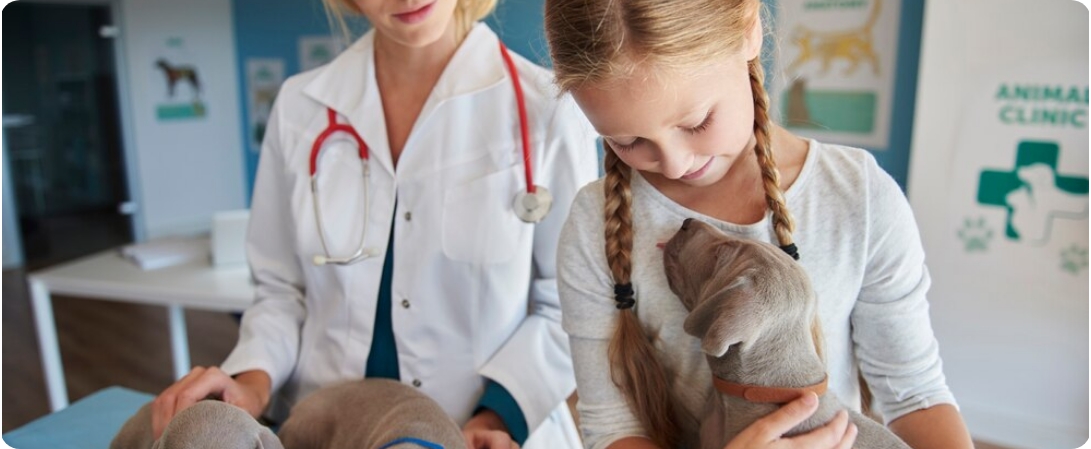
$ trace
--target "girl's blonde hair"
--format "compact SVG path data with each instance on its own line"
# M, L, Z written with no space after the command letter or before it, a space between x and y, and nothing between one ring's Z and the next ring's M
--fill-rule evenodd
M557 85L565 92L627 76L641 65L680 74L702 69L714 61L721 61L742 51L748 35L761 13L760 0L546 0L545 24ZM615 287L620 315L609 349L612 376L654 442L664 448L676 447L680 439L680 429L668 377L652 343L632 307L631 256L633 237L631 180L632 172L606 144L605 161L605 251ZM791 254L796 250L792 240L794 220L786 206L771 148L769 102L764 85L764 71L759 57L748 62L750 86L753 95L755 152L760 166L766 202L772 213L774 231L781 246ZM820 334L815 320L816 347L820 347Z
M456 0L457 2L454 13L454 18L456 22L456 36L460 40L468 33L473 24L491 14L495 8L498 0ZM346 16L362 16L361 12L353 0L322 0L327 14L331 22L336 24L346 42L351 42L353 36L346 20Z

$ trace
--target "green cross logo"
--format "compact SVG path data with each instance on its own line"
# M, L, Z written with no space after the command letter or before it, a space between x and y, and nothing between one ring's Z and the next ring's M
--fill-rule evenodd
M1043 244L1048 240L1054 218L1080 219L1088 217L1088 190L1089 182L1086 176L1063 175L1057 172L1057 164L1060 151L1056 142L1023 141L1018 144L1015 166L1012 170L983 170L980 175L977 196L977 203L988 206L1004 207L1007 211L1005 235L1008 239L1018 241L1029 241Z

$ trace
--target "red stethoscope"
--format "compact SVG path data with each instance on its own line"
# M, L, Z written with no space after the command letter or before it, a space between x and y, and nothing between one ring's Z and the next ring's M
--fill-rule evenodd
M317 137L312 146L309 160L310 170L310 184L316 223L324 254L313 256L313 263L318 266L329 264L346 265L381 254L377 249L365 247L366 227L369 208L369 182L370 176L368 147L362 138L351 125L338 123L336 113L327 107L328 126ZM357 249L353 254L343 257L332 256L328 249L318 201L317 172L317 160L323 144L329 137L338 132L346 133L353 138L358 148L358 154L361 161L364 181L364 229ZM534 184L531 163L531 152L525 102L518 74L508 50L501 41L500 51L512 80L518 110L526 186L526 190L517 193L513 203L514 213L525 223L536 223L541 221L551 209L553 199L547 188Z

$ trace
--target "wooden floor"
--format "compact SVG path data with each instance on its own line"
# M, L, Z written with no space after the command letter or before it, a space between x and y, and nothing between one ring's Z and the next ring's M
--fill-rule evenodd
M107 301L54 297L53 304L69 398L73 402L105 387L116 385L151 393L159 392L173 381L166 308ZM4 433L50 412L24 273L20 270L3 271L2 326L2 413L0 421ZM212 365L220 363L229 353L237 338L238 327L234 317L226 313L186 311L191 360L194 365Z
M70 401L75 401L105 387L116 385L151 393L159 392L173 381L166 310L158 307L76 298L54 297L53 305ZM48 403L24 273L20 270L3 271L2 326L2 413L0 417L4 433L48 413ZM238 326L234 317L226 313L186 311L191 360L194 365L214 365L220 363L231 350L238 336ZM1007 449L1001 446L977 442L976 449Z

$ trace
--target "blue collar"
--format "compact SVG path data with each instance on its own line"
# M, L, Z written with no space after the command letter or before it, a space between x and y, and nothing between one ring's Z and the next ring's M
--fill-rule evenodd
M425 440L409 437L405 437L401 438L398 438L383 445L378 449L386 449L401 443L412 443L428 449L445 449L442 445Z

